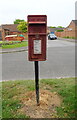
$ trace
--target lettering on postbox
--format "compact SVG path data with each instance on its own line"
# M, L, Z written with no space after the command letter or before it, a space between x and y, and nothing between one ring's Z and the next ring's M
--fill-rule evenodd
M28 21L28 55L29 61L45 61L46 59L46 43L47 29L47 16L45 15L28 15L28 19L27 17Z

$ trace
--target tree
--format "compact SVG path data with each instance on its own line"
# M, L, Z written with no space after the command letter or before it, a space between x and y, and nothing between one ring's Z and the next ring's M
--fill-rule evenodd
M21 21L17 27L18 30L24 33L27 32L27 22L26 21L22 21L22 23Z
M14 24L20 24L20 22L25 22L25 20L17 19L14 21Z
M58 28L64 28L62 26L58 26Z
M50 28L57 28L54 26L50 26Z
M56 32L63 32L65 30L61 29L60 30L56 30Z

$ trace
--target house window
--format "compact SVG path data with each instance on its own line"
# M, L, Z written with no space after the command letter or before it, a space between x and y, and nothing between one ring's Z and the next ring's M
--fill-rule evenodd
M68 28L69 31L72 31L72 28Z
M0 41L2 41L2 34L0 30Z
M5 31L5 35L9 35L9 31Z

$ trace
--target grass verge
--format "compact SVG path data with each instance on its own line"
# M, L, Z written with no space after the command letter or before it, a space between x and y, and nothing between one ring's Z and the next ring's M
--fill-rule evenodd
M28 116L22 113L17 113L18 109L22 108L24 104L21 103L20 98L23 97L23 98L25 97L24 94L25 93L29 91L34 91L35 89L35 84L33 80L20 80L18 81L12 81L2 82L2 118L28 118ZM44 79L40 80L40 88L48 90L52 92L56 92L62 97L62 101L63 101L60 107L56 107L57 114L58 118L74 118L75 116L75 103L77 102L75 98L75 78L65 78L61 79Z
M62 38L71 39L77 39L77 38L73 37L72 37L66 36L68 37L64 37Z
M2 91L1 93L2 89L2 83L0 81L0 120L2 116L2 98L1 100L2 96Z
M12 41L10 42L6 44L4 44L6 43L2 44L2 49L14 48L23 47L27 46L28 44L28 42L26 41L18 42L14 42Z

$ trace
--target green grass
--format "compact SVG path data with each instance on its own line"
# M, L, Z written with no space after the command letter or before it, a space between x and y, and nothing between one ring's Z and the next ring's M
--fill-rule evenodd
M1 120L2 112L2 98L1 100L2 96L2 91L1 93L2 89L2 83L0 81L0 118Z
M24 94L26 91L30 91L34 90L33 81L25 81L21 80L23 81L13 81L3 82L2 85L2 99L3 97L2 102L2 114L3 118L27 118L27 116L22 114L19 114L17 111L19 108L23 106L20 101L19 99L23 93ZM13 98L16 97L16 99Z
M20 100L20 99L24 93L28 92L29 91L34 91L35 89L35 84L33 80L20 80L18 81L12 81L2 82L2 117L5 118L27 118L27 115L25 115L21 113L21 114L16 111L24 106L23 105ZM40 89L42 88L43 90L44 86L49 86L49 88L45 87L47 88L44 88L52 92L56 92L60 95L62 99L62 103L60 107L56 107L56 109L58 113L58 117L61 118L71 118L75 117L75 103L77 102L75 98L75 78L65 78L61 79L44 79L40 80ZM23 97L25 97L24 95Z
M2 44L2 49L13 48L23 47L28 45L28 42L27 41L19 42L12 42L12 41L8 43L4 42L6 43Z
M68 117L69 118L73 117L71 118L75 117L75 110L76 104L75 103L77 102L75 98L75 78L65 78L63 79L58 79L50 80L52 79L46 80L42 80L42 83L47 84L53 88L51 91L55 91L59 93L58 94L62 96L63 102L61 106L61 107L55 109L58 111L58 116L61 118L67 117L66 118Z
M64 37L62 38L71 39L77 39L77 38L73 37L72 37L66 36L68 37Z

